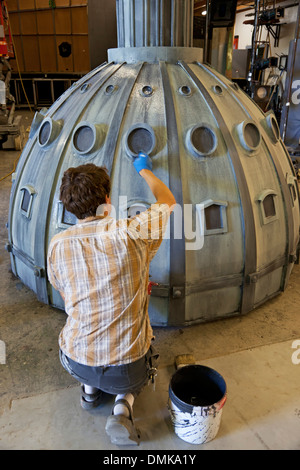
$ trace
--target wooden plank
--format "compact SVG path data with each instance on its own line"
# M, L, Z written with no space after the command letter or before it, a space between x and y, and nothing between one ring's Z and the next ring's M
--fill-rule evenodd
M73 45L74 67L74 72L82 73L90 71L89 45L88 36L79 36L73 35L72 40L73 38Z
M71 0L71 6L85 5L89 4L87 2L87 0Z
M70 0L55 0L56 7L69 7L70 5Z
M46 73L47 72L57 72L56 48L55 37L51 35L49 36L45 35L43 36L39 36L38 40L39 42L40 57L41 65L41 70Z
M58 68L58 72L72 72L74 71L73 62L73 52L72 37L68 36L58 35L56 37L56 48L57 58ZM60 54L59 50L59 46L65 42L71 44L71 52L70 56L66 57L62 57Z
M11 13L9 14L10 26L12 35L19 35L20 33L20 32L19 13L17 12L15 13Z
M87 10L86 6L81 8L73 8L71 9L72 29L72 34L88 34L88 19Z
M36 15L35 12L23 12L18 15L20 15L21 33L23 35L36 35L37 33Z
M19 9L18 6L18 0L10 0L7 5L8 9L9 12L13 11L17 11Z
M46 8L50 9L49 4L49 0L35 0L36 5L36 9L42 8Z
M70 9L57 9L54 11L55 21L55 33L58 34L66 35L67 34L71 34L72 30L71 29L71 20Z
M43 35L53 35L54 33L54 27L53 14L52 10L47 10L43 11L38 11L36 12L37 18L37 28L38 34Z
M15 50L17 55L20 71L24 71L25 69L25 67L23 59L23 51L22 40L21 36L14 36L14 38ZM12 68L13 71L18 71L17 63L16 59L10 59L10 64Z
M25 65L25 71L30 72L40 72L41 68L39 56L38 42L36 36L23 36L22 41L23 39L23 45Z
M35 9L35 1L33 0L19 0L18 4L19 6L19 8L17 9L22 10ZM12 2L7 2L10 3Z

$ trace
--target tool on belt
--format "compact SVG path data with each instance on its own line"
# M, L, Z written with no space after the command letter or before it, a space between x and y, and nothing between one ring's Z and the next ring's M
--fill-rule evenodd
M150 348L147 356L148 374L149 379L148 384L152 384L153 389L155 392L155 378L157 375L157 371L159 360L159 353L156 352L153 346L150 346Z

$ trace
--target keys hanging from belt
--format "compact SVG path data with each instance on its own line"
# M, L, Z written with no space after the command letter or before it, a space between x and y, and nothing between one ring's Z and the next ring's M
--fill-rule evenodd
M151 295L152 291L152 287L154 286L158 286L160 284L150 281L148 284L148 295Z
M157 375L157 368L151 368L149 372L149 380L148 384L151 383L153 390L154 392L155 390L155 378Z

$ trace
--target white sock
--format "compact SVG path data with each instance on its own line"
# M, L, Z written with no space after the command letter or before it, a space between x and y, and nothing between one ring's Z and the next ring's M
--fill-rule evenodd
M89 386L85 384L84 385L84 389L85 393L92 395L93 394L98 390L96 387ZM86 401L89 401L88 397L87 399L86 397Z
M114 415L118 415L121 414L127 417L129 417L129 411L127 407L125 405L121 404L117 404L114 408L114 412L113 410ZM121 394L117 395L115 401L122 399L126 400L132 408L133 406L134 400L134 396L130 393L126 394Z

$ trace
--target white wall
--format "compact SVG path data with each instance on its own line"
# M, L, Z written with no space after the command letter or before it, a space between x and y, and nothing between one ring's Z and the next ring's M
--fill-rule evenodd
M283 19L279 19L281 23L286 23L281 26L279 45L276 49L274 46L274 38L270 35L270 55L274 56L284 54L288 54L289 43L294 38L296 23L298 8L298 4L297 6L285 9L285 15ZM245 12L237 13L236 18L234 34L239 36L239 49L244 49L252 45L252 34L254 26L243 24L244 20L254 19L254 16L250 17L246 17L246 14L253 12L254 14L254 9ZM267 30L265 26L263 26L261 39L266 41L267 34ZM293 3L293 0L286 0L276 6L284 7L284 5L288 5Z

